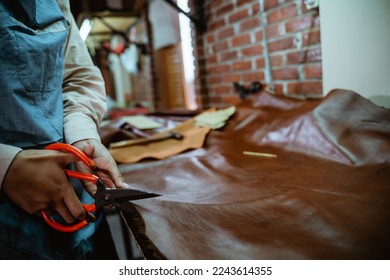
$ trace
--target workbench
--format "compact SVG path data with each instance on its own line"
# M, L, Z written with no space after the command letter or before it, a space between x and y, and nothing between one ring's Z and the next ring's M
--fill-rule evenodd
M203 147L187 151L162 160L149 159L130 164L120 164L119 168L129 184L136 188L161 194L160 197L124 203L120 210L123 220L145 259L383 259L390 259L390 110L378 107L356 93L342 90L333 90L322 100L302 100L273 95L266 92L254 95L237 105L237 111L224 127L208 134Z

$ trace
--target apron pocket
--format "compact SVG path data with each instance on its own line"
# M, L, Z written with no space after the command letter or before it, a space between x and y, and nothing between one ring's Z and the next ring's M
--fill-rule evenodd
M18 50L15 38L13 34L9 32L7 20L4 18L4 14L0 12L0 54L0 60L3 62L0 66L0 81L3 86L10 77L16 74L17 70L17 66Z
M64 26L64 31L54 32L32 32L28 29L15 30L15 34L18 44L19 51L18 64L18 72L20 83L29 91L35 92L52 91L58 89L62 86L63 70L63 61L64 43L68 32Z

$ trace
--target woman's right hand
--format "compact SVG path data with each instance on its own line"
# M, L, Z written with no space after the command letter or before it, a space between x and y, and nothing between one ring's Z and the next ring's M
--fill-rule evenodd
M76 219L85 219L87 214L78 198L65 174L64 169L67 164L79 160L71 154L58 151L46 150L23 150L17 154L10 166L3 181L2 189L9 198L27 212L31 214L41 210L57 211L63 217L66 222L71 223Z

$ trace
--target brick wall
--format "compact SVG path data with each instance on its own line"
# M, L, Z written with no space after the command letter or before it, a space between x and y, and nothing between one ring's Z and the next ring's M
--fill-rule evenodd
M320 43L320 26L318 9L307 10L303 0L290 1L286 0L262 0L264 9L264 17L267 26L262 26L260 0L205 0L204 9L206 21L206 32L196 32L195 47L195 53L197 73L196 78L196 89L198 101L203 108L211 106L222 107L239 102L239 97L235 91L232 83L236 82L248 86L256 80L266 84L266 54L263 44L267 41L271 74L275 93L286 95L317 97L322 96L321 52ZM262 28L265 28L266 38L263 37Z

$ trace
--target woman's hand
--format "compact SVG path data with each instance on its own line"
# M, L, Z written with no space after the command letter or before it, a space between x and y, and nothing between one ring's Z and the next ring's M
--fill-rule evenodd
M63 217L66 222L71 223L76 219L85 219L87 214L72 187L64 171L65 167L70 163L75 162L76 168L81 172L90 173L90 170L76 157L69 153L65 153L60 151L46 150L22 150L15 158L11 164L3 181L2 189L9 198L27 212L31 214L41 210L55 210ZM95 162L97 169L97 174L107 187L115 188L122 188L127 187L120 173L114 160L108 150L99 141L92 139L87 139L75 143L74 146L81 150ZM85 189L92 195L96 192L96 185L90 182L84 182Z
M82 140L75 143L73 145L82 151L95 162L97 168L96 173L106 186L112 188L123 188L127 187L114 159L104 145L100 141L93 139L85 139L87 140ZM84 185L85 189L92 195L96 192L96 185L89 182L85 182ZM79 172L90 173L89 169L85 167L82 163L77 163L76 168Z
M23 150L16 156L11 164L3 181L2 189L9 198L27 212L31 214L41 210L55 210L69 223L73 222L75 218L78 219L85 219L87 214L67 178L64 171L65 166L70 163L79 160L71 154L58 151L46 150Z

